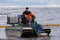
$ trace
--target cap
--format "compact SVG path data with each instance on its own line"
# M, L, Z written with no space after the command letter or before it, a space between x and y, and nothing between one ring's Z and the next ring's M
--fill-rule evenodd
M26 9L29 9L27 6Z

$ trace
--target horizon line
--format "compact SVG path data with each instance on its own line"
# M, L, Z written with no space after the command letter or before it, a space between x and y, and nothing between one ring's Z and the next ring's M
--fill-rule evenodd
M60 5L43 5L45 6L41 5L32 5L28 6L30 5L26 6L16 5L3 5L1 6L0 4L0 7L3 7L1 8L6 7L60 7Z

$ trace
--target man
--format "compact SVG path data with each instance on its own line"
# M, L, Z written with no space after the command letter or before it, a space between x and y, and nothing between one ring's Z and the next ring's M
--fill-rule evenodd
M22 15L22 23L24 24L33 23L34 21L35 16L33 15L31 11L30 12L28 7L26 7L26 8Z

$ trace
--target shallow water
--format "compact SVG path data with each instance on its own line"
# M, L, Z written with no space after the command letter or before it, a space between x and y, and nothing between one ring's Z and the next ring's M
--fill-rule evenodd
M18 33L17 36L14 36L14 37L6 37L6 39L3 38L3 37L0 36L0 38L2 38L2 40L60 40L60 26L55 26L55 27L50 26L50 27L44 27L44 28L50 28L51 30L50 36L41 36L41 37L37 37L37 38L21 38L20 36L18 36ZM9 36L4 33L3 35ZM0 33L1 36L2 33ZM4 32L4 31L3 31Z
M60 24L60 7L59 8L40 8L40 7L39 8L30 8L31 11L34 13L36 17L36 21L41 24L45 24L46 22L47 24L51 24L52 23L52 24ZM4 28L0 29L0 39L2 39L2 40L60 40L60 27L56 26L55 27L50 26L50 27L44 27L44 28L50 28L51 29L50 37L39 37L39 38L20 38L20 37L10 37L9 38L7 37L8 35L7 36ZM23 11L25 10L25 8L0 8L0 15L8 15L8 16L13 16L14 17L17 16L17 15L22 14ZM57 15L59 15L57 16ZM0 18L1 19L1 18ZM0 21L1 21L1 20ZM5 21L5 20L4 20Z

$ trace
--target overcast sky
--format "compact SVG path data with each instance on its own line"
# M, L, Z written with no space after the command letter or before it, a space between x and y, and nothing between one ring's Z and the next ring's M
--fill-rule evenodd
M60 5L60 0L0 0L0 5L20 5L24 6L31 5Z

